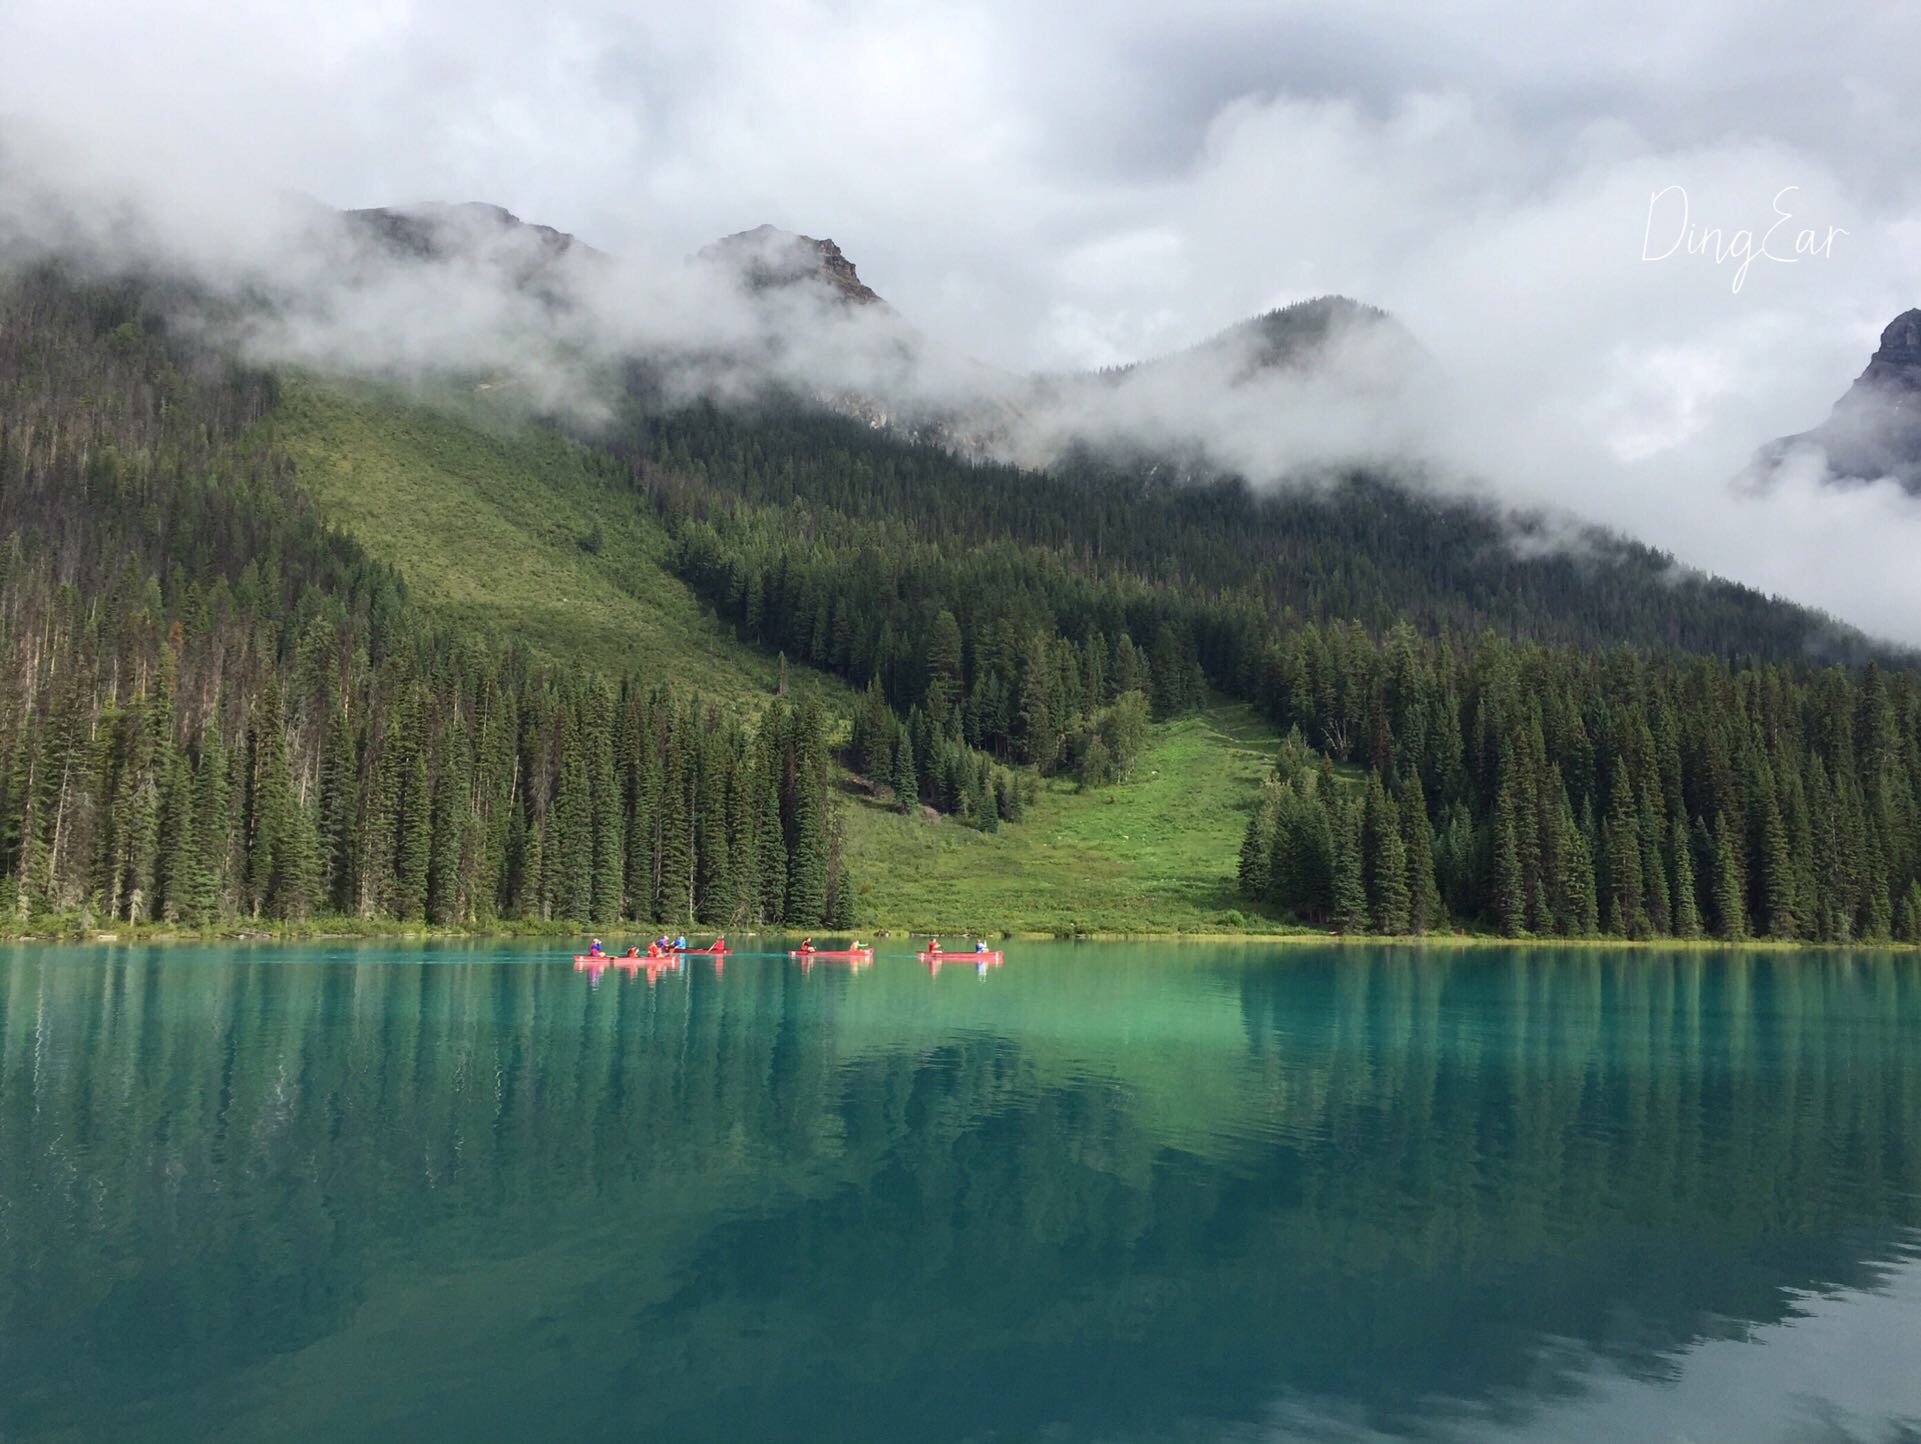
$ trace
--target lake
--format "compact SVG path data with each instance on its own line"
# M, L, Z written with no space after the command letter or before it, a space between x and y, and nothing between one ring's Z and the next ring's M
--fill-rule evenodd
M1342 1439L1885 1439L1921 1424L1921 961L1892 954L1010 943L1003 967L941 967L884 952L870 968L751 955L637 975L580 973L551 946L485 943L0 949L0 1439L1051 1441Z

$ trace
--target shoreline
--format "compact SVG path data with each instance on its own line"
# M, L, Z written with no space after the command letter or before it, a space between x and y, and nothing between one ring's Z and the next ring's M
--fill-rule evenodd
M1073 942L1288 946L1384 946L1433 949L1532 948L1730 952L1921 951L1921 945L1899 942L1786 940L1759 938L1743 940L1532 935L1519 937L1463 932L1393 935L1292 930L1280 932L1098 929L1067 931L1015 927L974 931L956 927L900 929L858 928L845 931L889 941L904 941L937 933L1007 942ZM562 943L591 935L594 926L565 922L511 922L465 926L329 919L290 925L232 922L197 929L170 925L105 926L62 923L0 934L0 944L75 945L87 944L268 943L377 941L414 942L503 939L551 939ZM727 929L728 935L743 938L798 937L806 928ZM652 933L659 925L635 924L601 925L603 934Z

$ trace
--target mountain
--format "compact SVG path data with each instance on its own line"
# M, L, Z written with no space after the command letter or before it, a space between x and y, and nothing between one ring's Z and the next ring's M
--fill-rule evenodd
M1775 441L1759 452L1750 475L1763 483L1780 467L1798 462L1818 466L1829 483L1847 485L1891 478L1911 493L1921 494L1921 307L1899 315L1885 329L1867 367L1835 405L1829 417L1812 430Z
M547 226L524 221L503 207L485 203L424 203L402 207L367 208L340 213L349 228L361 230L393 254L437 264L508 247L532 258L554 259L569 255L603 255L571 235Z
M813 282L821 283L851 305L886 305L859 277L855 266L832 240L816 239L763 224L752 229L726 236L699 251L697 259L737 271L750 290L757 292Z
M1330 363L1341 344L1360 339L1371 343L1378 340L1412 358L1422 353L1415 339L1388 312L1341 295L1324 295L1276 309L1234 324L1193 346L1167 356L1107 369L1100 375L1119 378L1161 368L1181 369L1224 360L1228 365L1230 382L1247 382L1273 369L1307 371Z
M1322 460L1314 486L1258 488L1205 450L1216 423L1257 431L1301 407L1392 406L1397 382L1371 360L1411 349L1388 317L1330 297L1113 376L1068 378L1060 447L1032 466L902 416L980 417L964 360L916 333L827 242L767 235L721 248L722 286L702 266L651 277L488 207L341 218L349 244L285 258L279 329L232 324L255 300L205 267L185 286L83 260L0 258L0 924L18 930L123 923L564 926L577 922L738 926L1424 930L1447 925L1539 934L1921 938L1921 683L1906 658L1797 605L1683 569L1630 539L1589 533L1561 546L1544 523L1422 490L1373 459ZM1170 466L1164 428L1101 449L1083 439L1152 400L1174 402L1202 452ZM514 399L470 383L482 363L545 380ZM1046 386L1012 377L1008 424L1027 428Z

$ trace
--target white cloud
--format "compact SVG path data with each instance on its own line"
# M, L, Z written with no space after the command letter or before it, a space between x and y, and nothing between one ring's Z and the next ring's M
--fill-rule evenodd
M956 7L902 0L720 0L700 7L563 0L532 10L498 0L339 0L325 7L14 0L0 17L0 90L5 105L164 176L196 179L185 225L251 227L237 196L269 183L349 206L431 198L492 200L629 256L672 257L763 220L839 240L875 287L929 335L1004 367L1052 369L1164 353L1258 310L1327 290L1359 296L1397 313L1453 377L1450 405L1400 419L1428 451L1519 500L1562 504L1753 583L1790 593L1882 631L1921 641L1921 581L1905 563L1921 534L1911 503L1874 489L1841 498L1794 483L1761 500L1735 497L1726 483L1758 443L1814 424L1862 365L1881 324L1921 298L1912 258L1921 251L1921 113L1906 103L1921 11L1863 0L1814 12L1783 0L1673 8L1642 0L1574 16L1501 0L1439 10L1391 0L1254 9L1235 3ZM1649 195L1682 185L1702 226L1763 227L1782 187L1808 223L1848 228L1830 260L1755 264L1736 295L1730 266L1684 255L1641 261ZM1237 454L1268 455L1336 440L1355 424L1215 411L1207 424L1270 430L1223 438Z

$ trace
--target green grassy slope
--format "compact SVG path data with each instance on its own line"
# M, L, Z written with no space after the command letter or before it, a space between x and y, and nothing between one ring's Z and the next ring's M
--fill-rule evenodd
M267 426L326 516L403 574L418 601L455 626L521 642L553 659L616 675L635 669L722 699L749 701L772 692L776 660L738 642L665 567L667 536L643 504L602 484L579 449L548 430L488 426L486 412L422 405L370 387L297 379L288 382ZM1218 932L1241 927L1232 873L1248 808L1272 755L1274 737L1246 706L1223 706L1158 728L1130 783L1089 793L1061 780L1046 784L1023 822L987 836L950 820L902 816L864 798L850 803L846 825L863 926L1053 932ZM841 683L795 668L795 681L845 697ZM598 531L596 552L581 543ZM1252 917L1252 930L1275 926Z
M1046 784L1021 823L987 836L948 820L903 816L863 798L849 808L847 839L863 918L894 930L973 929L1061 933L1080 932L1276 930L1277 925L1250 916L1236 894L1234 870L1250 804L1273 755L1275 738L1247 706L1238 703L1158 726L1129 783L1088 793L1059 780Z
M640 500L609 489L592 474L580 449L551 432L531 427L488 429L450 411L408 402L371 388L301 379L288 382L267 426L328 518L401 572L416 598L449 623L520 642L558 661L585 664L615 676L635 669L724 698L767 693L774 683L775 661L736 641L663 566L668 538ZM590 553L582 542L598 530L598 550Z

